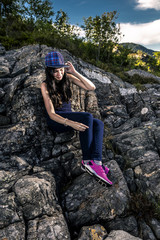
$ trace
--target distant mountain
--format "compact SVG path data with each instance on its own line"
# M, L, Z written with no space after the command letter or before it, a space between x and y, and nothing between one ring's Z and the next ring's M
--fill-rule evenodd
M153 55L155 51L151 49L149 49L141 45L133 43L123 43L119 44L122 45L126 48L128 48L132 50L133 52L137 52L139 50L149 55L153 56Z

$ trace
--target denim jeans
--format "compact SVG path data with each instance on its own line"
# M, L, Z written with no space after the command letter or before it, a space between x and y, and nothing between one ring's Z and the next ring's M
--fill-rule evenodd
M93 118L92 114L91 114L87 112L56 112L56 113L64 118L68 118L70 120L76 121L84 124L90 127L83 132L79 132L80 142L83 156L83 160L97 160L101 161L102 159L102 153L103 135L104 125L102 121L98 119ZM66 126L50 119L48 115L47 117L47 123L49 127L50 128L54 131L60 133L69 131L74 129L72 127Z

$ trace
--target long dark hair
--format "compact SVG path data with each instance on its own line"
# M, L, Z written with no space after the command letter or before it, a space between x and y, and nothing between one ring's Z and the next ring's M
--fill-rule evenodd
M52 102L56 109L57 108L62 106L62 101L69 102L72 96L72 93L69 79L68 78L66 73L64 73L63 79L60 81L59 82L55 81L53 74L54 72L54 68L46 67L45 71L46 75L46 79L47 89Z

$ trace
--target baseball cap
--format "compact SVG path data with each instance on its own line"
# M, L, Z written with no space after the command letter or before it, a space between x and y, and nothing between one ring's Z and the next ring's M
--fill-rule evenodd
M51 52L46 55L45 59L45 63L46 67L58 68L67 67L69 66L65 65L63 56L62 55L62 54L56 51L53 52Z

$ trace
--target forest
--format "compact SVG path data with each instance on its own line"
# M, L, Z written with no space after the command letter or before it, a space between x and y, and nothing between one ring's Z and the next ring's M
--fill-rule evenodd
M73 55L106 71L114 73L118 75L127 82L124 72L131 69L141 69L160 76L160 52L153 52L153 55L147 54L140 50L136 51L125 47L119 43L122 35L120 27L116 22L118 15L117 11L109 12L105 12L100 16L83 18L84 26L76 26L69 23L69 15L61 9L55 13L53 3L49 0L0 0L0 43L4 46L6 50L16 49L27 45L38 44L50 46L59 49L66 49ZM85 33L85 37L81 37L81 28Z

